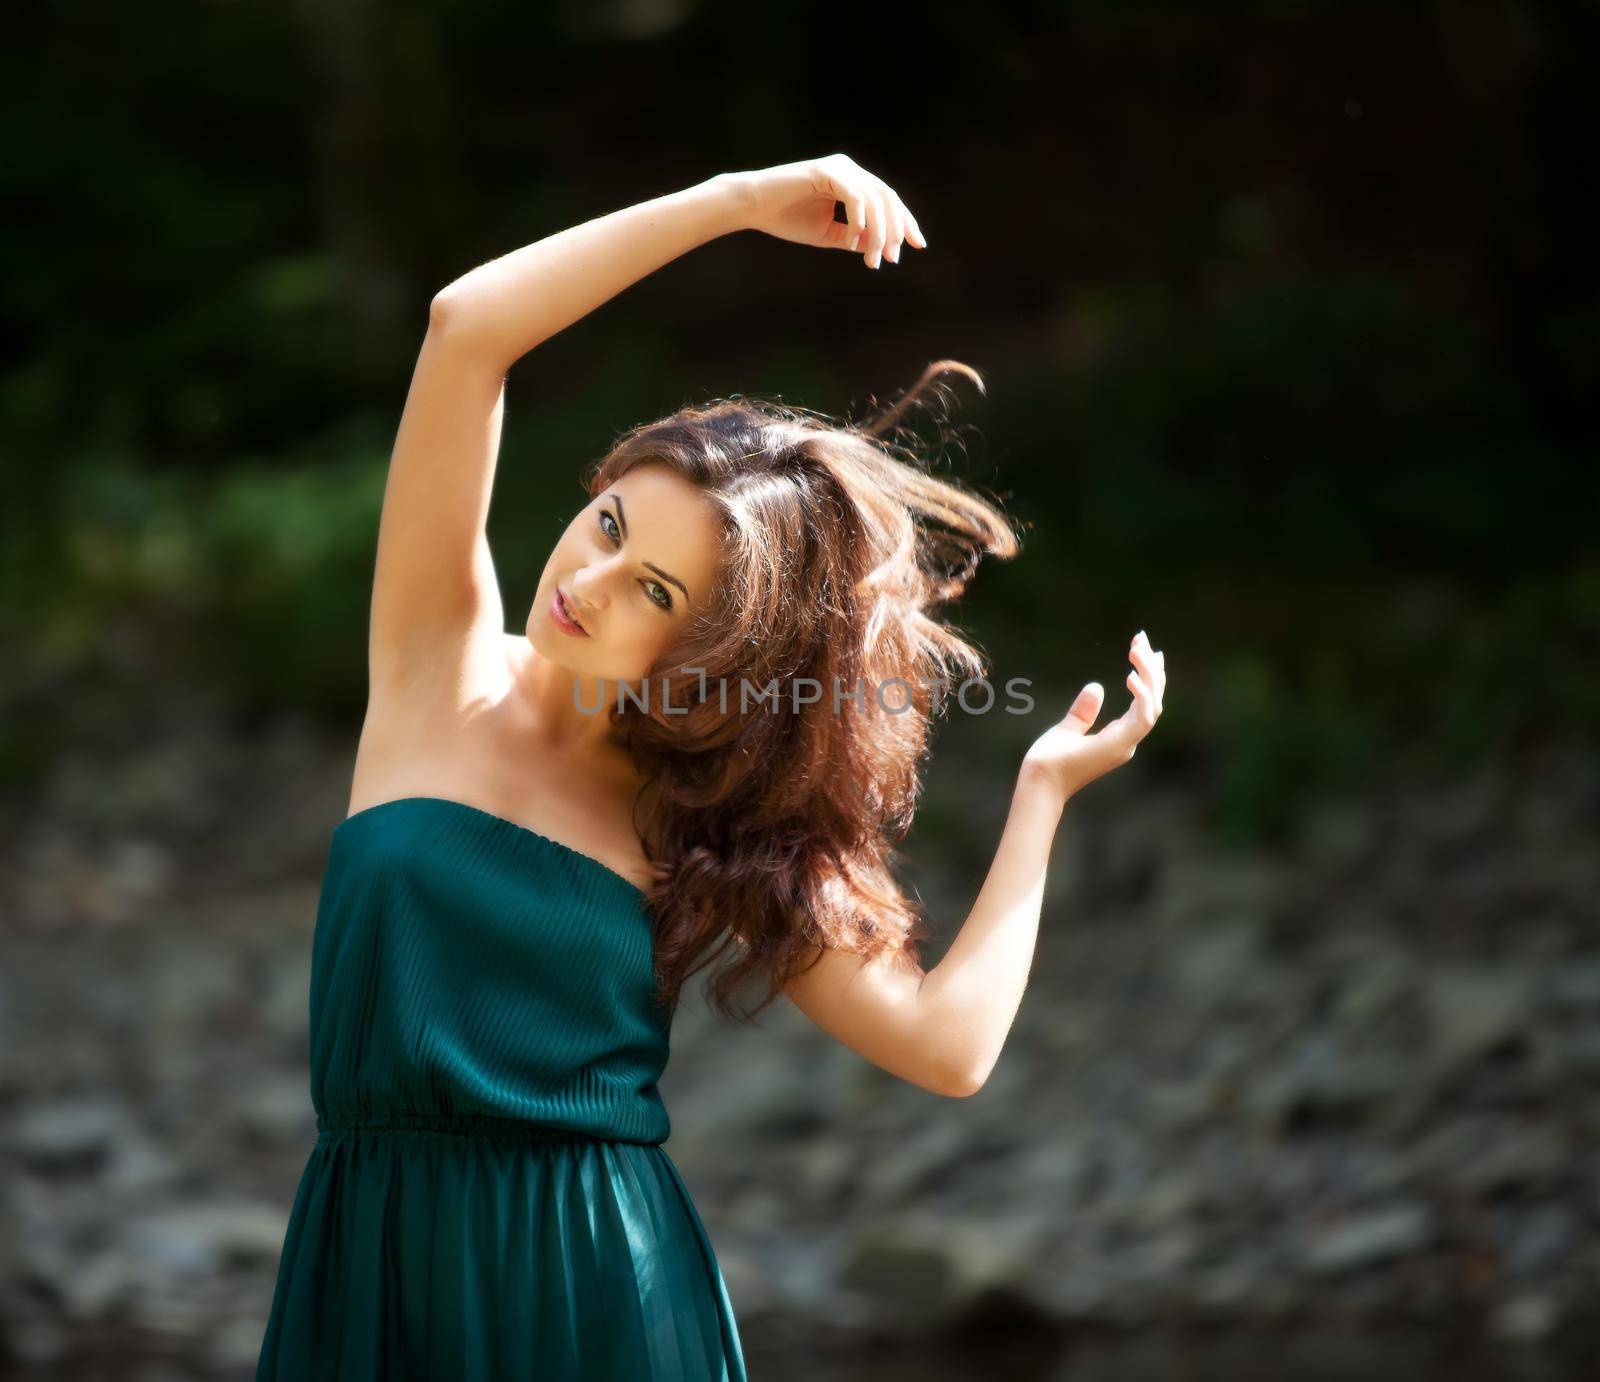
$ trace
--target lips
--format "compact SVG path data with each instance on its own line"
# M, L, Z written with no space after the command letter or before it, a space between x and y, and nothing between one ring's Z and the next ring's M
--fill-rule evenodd
M561 597L563 609L572 622L580 627L583 627L580 620L576 616L573 611L570 603L564 593L558 587L558 595Z
M566 592L558 584L555 590L554 608L551 613L557 614L557 624L570 624L571 628L568 632L581 633L587 637L588 630L578 622L578 616L573 615L573 606L566 604Z

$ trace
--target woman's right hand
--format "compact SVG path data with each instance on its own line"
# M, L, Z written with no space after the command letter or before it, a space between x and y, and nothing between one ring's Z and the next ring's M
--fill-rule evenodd
M902 241L922 250L928 247L915 218L892 188L842 153L757 170L724 174L742 193L742 225L795 243L862 253L867 266L878 269L884 257L897 264ZM842 202L848 220L834 221L835 207Z
M1036 740L1024 757L1023 774L1042 778L1064 801L1083 786L1133 758L1138 743L1149 733L1161 713L1165 687L1164 653L1152 648L1142 630L1133 638L1129 655L1135 667L1126 680L1134 699L1122 716L1093 733L1089 733L1102 707L1104 692L1098 683L1091 682L1081 690L1065 717Z

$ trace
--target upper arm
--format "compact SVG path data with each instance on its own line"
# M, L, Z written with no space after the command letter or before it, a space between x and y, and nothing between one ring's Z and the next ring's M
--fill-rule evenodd
M814 1024L873 1064L909 1082L937 1093L954 1096L971 1092L962 1077L950 1069L941 1032L935 1023L931 1025L922 995L923 972L913 959L884 954L871 959L849 951L827 948L811 967L791 977L783 991Z
M438 673L483 641L477 635L503 633L504 612L485 533L504 412L504 369L454 340L436 304L417 360L389 464L379 529L369 632L369 675L374 688L411 677L420 667Z

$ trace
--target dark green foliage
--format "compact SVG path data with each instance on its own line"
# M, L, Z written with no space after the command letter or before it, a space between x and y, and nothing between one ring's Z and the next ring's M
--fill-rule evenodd
M1139 764L1206 773L1220 837L1281 838L1309 794L1366 788L1406 764L1459 763L1544 735L1594 735L1600 591L1592 400L1599 307L1583 178L1595 137L1583 14L1560 5L1527 9L1528 44L1460 8L1300 5L1082 6L929 14L880 35L919 80L888 93L877 60L831 74L863 95L859 110L824 109L812 86L841 59L827 11L663 8L655 26L606 7L380 6L349 33L322 7L91 4L19 18L0 81L0 195L7 201L0 562L14 690L0 745L0 772L21 783L44 769L41 686L146 675L213 683L244 709L354 715L364 696L366 617L384 468L433 291L487 257L729 166L844 148L894 182L928 228L933 250L881 270L743 234L700 248L544 346L513 370L490 533L512 630L560 527L582 500L578 475L623 427L696 398L762 393L842 416L902 386L940 354L969 361L991 381L986 400L964 389L946 463L1031 522L1019 560L983 572L956 620L994 657L993 681L1030 677L1035 712L972 722L998 773L1090 678L1107 686L1107 719L1125 707L1126 641L1141 626L1168 655L1169 704ZM873 51L874 19L840 11L860 52ZM752 48L783 46L781 71Z

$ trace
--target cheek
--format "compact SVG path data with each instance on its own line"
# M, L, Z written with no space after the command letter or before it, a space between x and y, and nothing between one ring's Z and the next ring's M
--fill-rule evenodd
M641 668L648 667L667 651L674 641L675 629L664 619L646 618L649 612L641 610L639 614L617 623L617 648Z
M618 640L636 653L653 655L666 646L668 635L658 622L647 617L648 611L629 611L624 615L615 619L613 624Z

